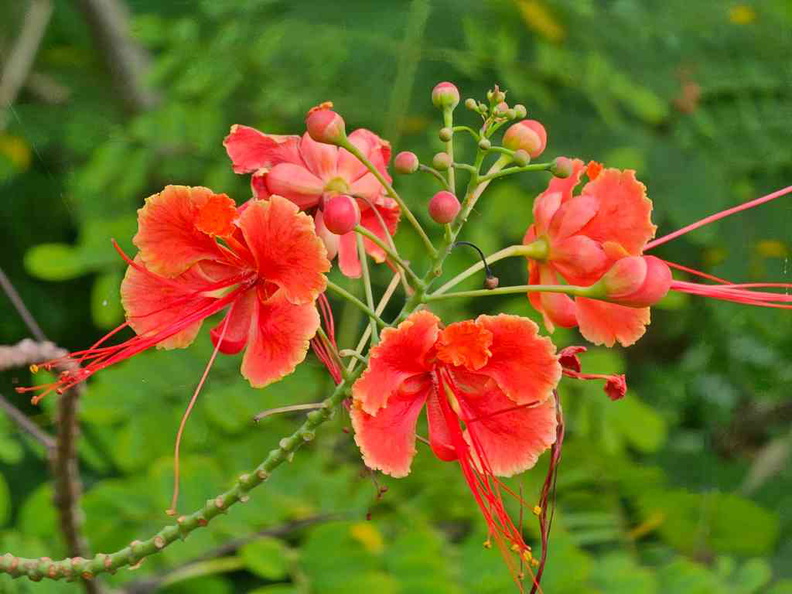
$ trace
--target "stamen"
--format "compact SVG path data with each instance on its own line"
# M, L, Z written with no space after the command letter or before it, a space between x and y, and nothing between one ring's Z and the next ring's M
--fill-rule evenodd
M208 363L182 417L176 438L174 452L174 483L171 504L166 513L171 516L177 515L176 507L179 493L180 471L180 445L187 421L197 400L199 394L208 376L210 370L216 358L226 333L234 306L232 305L227 315L219 338Z
M773 308L792 309L792 295L778 293L750 290L754 288L771 287L789 289L792 285L781 283L748 283L742 284L708 285L679 281L673 281L670 289L680 292L748 305Z
M651 241L645 246L644 251L647 251L674 239L689 232L742 211L761 205L783 196L792 192L792 185L785 188L759 198L709 216L669 234Z

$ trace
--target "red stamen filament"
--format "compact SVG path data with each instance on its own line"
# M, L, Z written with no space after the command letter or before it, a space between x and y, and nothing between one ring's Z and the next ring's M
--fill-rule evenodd
M222 330L219 338L206 367L182 417L175 441L174 454L174 483L171 503L170 508L165 512L171 516L176 516L176 507L179 494L180 474L180 450L181 442L187 421L190 415L211 369L219 351L219 348L223 341L231 316L234 306L232 305L229 309L228 315L226 315Z

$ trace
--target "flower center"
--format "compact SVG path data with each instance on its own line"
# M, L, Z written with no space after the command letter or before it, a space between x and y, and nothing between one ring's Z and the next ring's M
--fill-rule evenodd
M324 189L325 192L331 194L348 194L350 189L349 185L345 179L341 177L335 177L326 182Z
M465 321L451 324L441 332L437 345L437 355L439 360L455 366L463 366L472 371L482 368L487 362L491 354L490 347L494 338L491 332L472 321Z

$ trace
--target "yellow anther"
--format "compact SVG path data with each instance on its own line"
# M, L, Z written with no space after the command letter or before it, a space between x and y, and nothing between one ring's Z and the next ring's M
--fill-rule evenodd
M539 516L542 514L542 507L541 507L537 505L532 509L534 515Z
M530 550L525 550L526 551L523 551L522 557L526 562L530 562L534 559Z
M492 543L490 539L486 539L488 540L484 541L483 546L486 549L491 549L492 547Z
M31 372L35 374L36 373L39 371L39 366L35 364L31 364L29 368Z
M518 552L520 551L520 547L519 545L515 543L516 544L512 544L511 549L512 552Z
M533 558L530 562L533 567L537 567L539 565L539 561L537 559Z

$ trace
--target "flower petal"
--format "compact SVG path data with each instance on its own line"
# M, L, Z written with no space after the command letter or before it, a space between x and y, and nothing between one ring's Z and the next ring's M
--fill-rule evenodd
M255 320L257 294L256 290L252 289L245 292L234 302L224 318L211 330L210 335L213 344L224 354L235 354L241 351L248 341L251 327ZM222 342L219 341L222 335Z
M453 444L453 440L446 420L440 407L437 393L433 390L427 400L427 415L430 447L437 458L443 461L452 461L458 459L458 454L456 449Z
M350 142L358 148L371 162L375 167L390 179L387 173L387 165L390 159L391 153L390 143L386 141L367 129L357 129L349 135ZM344 178L350 182L354 182L364 175L368 170L359 160L346 150L340 149L338 163L338 175Z
M547 233L553 218L560 207L562 198L561 192L555 192L549 193L546 191L537 197L534 203L533 210L534 224L530 227L523 241L524 245L532 242L537 236ZM533 236L529 239L528 235L533 229Z
M199 311L213 303L216 299L204 296L202 292L210 285L210 281L202 274L197 266L174 278L161 277L145 269L139 254L135 259L135 266L129 266L121 285L121 300L130 327L140 336L152 336L170 329L179 329L173 335L159 342L156 347L164 349L185 348L191 344L201 328L203 317L199 317L189 324L190 314Z
M323 182L306 168L302 165L283 163L274 166L266 175L265 180L267 193L282 196L293 202L302 210L306 210L317 205L323 192Z
M350 413L355 435L355 440L362 453L364 462L368 467L398 478L409 474L411 462L416 452L415 443L415 430L417 418L426 400L427 394L432 387L427 377L406 389L401 389L392 394L385 407L377 411L376 415L371 415L363 410L361 401L356 401Z
M608 256L600 243L584 235L575 235L553 243L551 250L552 267L570 284L586 286L593 284L610 268L613 262Z
M284 292L280 291L265 301L258 298L254 300L255 306L246 350L242 361L241 372L254 388L264 387L293 372L297 365L304 360L309 347L310 342L320 325L320 316L314 303L295 305L286 298Z
M330 268L324 245L316 234L313 221L307 214L299 212L294 204L282 197L273 195L268 201L252 201L239 218L239 224L247 244L255 260L259 276L279 286L284 292L286 299L295 304L311 303L326 288L326 279L324 275Z
M370 414L375 414L388 404L389 399L400 387L409 378L429 372L431 368L427 356L433 349L439 333L439 319L429 311L423 310L412 314L396 328L387 328L382 331L381 342L371 349L368 368L353 385L351 394L362 410Z
M518 405L539 402L549 398L560 380L562 371L556 353L555 347L550 338L538 336L538 326L528 318L505 314L495 316L481 315L476 320L477 325L489 331L492 335L492 342L489 347L491 354L486 365L478 369L477 373L491 377L507 397Z
M147 198L143 207L138 210L138 231L132 241L140 250L139 256L148 270L163 276L174 277L182 273L198 261L205 259L219 259L223 257L222 250L213 237L197 228L202 208L218 195L206 188L168 185L161 192Z
M581 194L595 197L600 205L595 217L578 232L601 242L609 241L618 243L631 255L640 255L645 244L654 236L656 228L651 222L652 202L647 196L645 186L636 179L634 170L622 171L610 168L602 171L595 179L584 186Z
M385 190L382 185L372 173L367 172L350 185L349 193L356 196L360 196L364 197L374 204L384 196Z
M591 195L583 195L573 197L562 204L554 214L548 230L552 238L556 240L569 237L579 232L586 224L592 220L597 213L600 206L600 201Z
M576 313L574 302L568 295L557 293L529 293L529 298L532 305L543 314L544 323L548 331L553 332L556 326L570 328L577 325ZM555 285L559 283L557 275L551 266L539 264L532 268L533 261L529 266L529 283L534 284L544 284Z
M497 476L512 476L533 467L540 455L555 443L557 423L555 399L552 395L537 405L531 406L515 406L512 400L504 394L494 385L490 390L472 394L466 394L464 398L460 398L460 403L467 418L466 438L483 466Z
M223 143L229 156L232 160L234 172L239 174L252 173L262 168L267 168L279 163L302 163L298 150L299 136L268 135L250 127L239 125L233 125Z
M573 191L580 182L580 180L586 168L585 164L579 159L571 159L573 170L571 175L566 178L561 178L553 177L549 182L547 190L540 195L536 200L547 194L551 194L557 192L561 193L561 203L565 202L573 197Z
M387 244L389 233L392 237L396 232L400 218L400 210L397 204L393 201L389 199L381 199L382 204L375 204L374 208L365 207L361 208L361 225L373 233ZM381 248L366 238L364 238L364 246L367 252L376 262L381 263L386 260L386 254Z
M318 142L314 140L306 133L302 137L300 143L300 152L306 167L314 175L324 182L328 181L337 175L336 168L339 149L335 146Z
M342 273L349 278L360 278L362 271L357 247L355 231L339 236L338 237L338 261L339 267Z
M602 301L578 297L575 301L580 332L586 339L595 344L611 347L617 342L626 347L635 343L645 333L646 327L650 322L650 308L635 308L609 303Z

